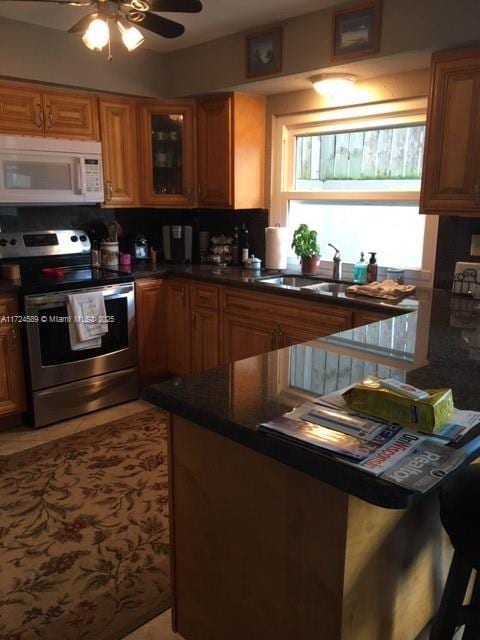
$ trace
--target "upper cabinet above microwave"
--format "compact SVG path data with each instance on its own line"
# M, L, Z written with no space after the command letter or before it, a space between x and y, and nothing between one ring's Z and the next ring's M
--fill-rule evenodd
M429 108L420 209L421 213L472 216L480 215L480 49L477 47L434 54L432 58L432 78Z
M0 88L0 133L11 133L29 135L35 135L86 140L98 140L98 126L97 99L95 95L50 90L44 91L39 87L25 85L5 84L1 83Z

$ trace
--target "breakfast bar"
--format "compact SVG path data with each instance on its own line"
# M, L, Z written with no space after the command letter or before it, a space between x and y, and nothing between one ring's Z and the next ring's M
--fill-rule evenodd
M258 425L311 399L350 384L369 374L398 377L421 387L451 386L458 408L480 410L478 387L479 362L468 356L478 328L478 312L473 301L462 300L461 313L449 293L434 291L430 316L420 322L421 310L193 375L148 387L144 397L171 412L169 429L175 626L186 640L209 638L321 638L325 640L415 640L435 614L451 552L438 518L436 491L421 495L360 471L332 457L275 439L258 431ZM459 444L472 460L478 455L478 428Z

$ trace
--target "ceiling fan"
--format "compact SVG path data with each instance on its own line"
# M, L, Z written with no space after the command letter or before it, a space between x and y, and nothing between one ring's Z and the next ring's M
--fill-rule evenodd
M84 32L82 39L85 45L91 50L100 51L108 44L109 50L109 59L111 59L110 46L110 25L115 24L119 31L123 42L128 51L132 51L144 42L144 37L137 26L167 38L175 38L181 36L186 29L182 24L155 14L159 12L199 13L203 8L201 0L36 0L41 2L78 7L92 7L93 12L83 17L69 29L69 33L77 33ZM19 2L29 2L32 0L13 0Z

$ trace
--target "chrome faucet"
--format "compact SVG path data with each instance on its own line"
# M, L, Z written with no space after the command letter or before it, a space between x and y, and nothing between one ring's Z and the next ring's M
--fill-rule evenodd
M340 280L341 278L341 261L340 252L333 244L329 243L328 242L328 246L332 247L335 251L335 253L333 259L333 272L332 277L336 280Z

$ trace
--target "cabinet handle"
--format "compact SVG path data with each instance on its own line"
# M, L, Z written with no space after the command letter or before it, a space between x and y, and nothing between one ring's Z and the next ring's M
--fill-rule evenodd
M35 123L38 128L42 128L43 130L43 112L42 107L40 103L37 103L36 106Z
M476 204L479 205L480 205L480 176L477 176L475 184L474 192L474 196Z
M199 300L202 302L208 302L209 298L208 299L208 295L203 294L199 294Z
M189 182L186 187L186 195L189 202L192 198L192 186Z
M271 333L271 350L275 350L276 348L277 335L277 331L275 328Z
M196 329L197 327L197 321L196 314L194 311L193 314L192 318L193 324L193 328Z
M50 103L47 103L46 107L47 113L47 128L52 128L53 126L53 122L52 111Z
M113 185L111 181L109 179L106 183L106 200L108 201L112 200L113 194Z
M280 329L278 329L277 337L277 341L276 348L282 348L285 346L284 341L284 334L282 330Z
M17 338L17 330L13 327L10 331L10 346L12 351L16 351L18 347Z
M202 198L203 188L202 190L202 186L200 183L198 186L198 195L200 199Z

